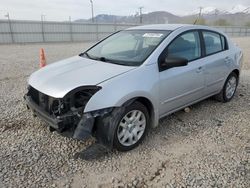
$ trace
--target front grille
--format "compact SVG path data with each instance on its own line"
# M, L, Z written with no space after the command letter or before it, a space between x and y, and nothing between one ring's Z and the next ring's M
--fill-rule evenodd
M52 99L54 98L47 96L49 95L44 94L41 92L40 92L34 88L30 86L28 94L35 103L43 109L50 114L51 114L50 105L50 101L54 100Z
M39 105L39 91L34 88L30 86L29 90L28 95L31 96L32 100L38 105Z
M61 115L65 113L70 109L69 104L70 104L69 100L64 101L61 99L54 98L43 93L30 86L29 85L29 90L27 95L31 97L32 101L34 102L46 112L52 115L56 116Z

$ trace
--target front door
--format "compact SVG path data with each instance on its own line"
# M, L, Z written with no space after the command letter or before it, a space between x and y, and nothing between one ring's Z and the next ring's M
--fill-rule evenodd
M201 45L200 39L198 31L189 31L191 32L186 32L174 39L163 53L166 52L165 57L167 58L171 57L184 58L188 60L188 65L184 66L171 68L164 70L159 73L160 85L159 83L160 112L160 116L164 116L164 115L193 102L200 99L204 96L205 80L204 75L204 67L202 62Z

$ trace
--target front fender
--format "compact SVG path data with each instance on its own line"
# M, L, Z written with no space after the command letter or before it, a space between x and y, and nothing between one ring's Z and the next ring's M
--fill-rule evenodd
M117 77L111 79L99 85L103 88L94 94L88 102L83 112L88 112L106 108L115 107L121 107L125 103L130 100L134 98L141 97L147 98L151 102L154 109L155 117L159 117L158 114L158 100L159 102L158 95L159 97L158 90L158 85L159 75L158 68L156 64L151 65L138 67L138 68Z

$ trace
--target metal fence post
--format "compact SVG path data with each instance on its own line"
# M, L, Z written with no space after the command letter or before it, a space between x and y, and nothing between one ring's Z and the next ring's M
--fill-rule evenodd
M96 25L96 40L99 41L99 30L97 22Z
M69 21L70 35L70 39L72 43L73 41L73 34L72 31L73 33L72 29L72 25L71 16L69 16Z
M11 37L12 43L16 42L14 40L13 32L11 24L11 21L9 19L9 26Z
M10 32L11 38L12 43L14 43L13 29L12 28L10 17L9 13L8 12L6 16L8 19L9 28Z
M45 41L44 28L44 26L43 15L41 15L41 25L42 37L44 43Z
M117 23L115 21L114 26L114 32L118 31L117 30Z
M72 23L71 20L69 24L70 28L70 39L72 43L73 41L73 34L72 27Z

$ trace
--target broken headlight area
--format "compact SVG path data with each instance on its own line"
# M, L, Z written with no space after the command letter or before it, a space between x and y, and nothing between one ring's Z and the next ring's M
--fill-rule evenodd
M29 85L28 92L24 97L28 107L33 111L34 115L39 117L47 122L51 128L51 130L56 130L61 133L65 132L68 136L76 138L81 139L86 136L79 133L79 130L83 128L89 133L91 133L93 126L94 122L94 118L102 114L102 111L91 112L84 114L84 109L87 103L90 99L97 91L101 89L100 87L94 86L81 87L74 90L68 93L65 97L61 98L54 98L43 93L30 86ZM106 113L106 111L103 112Z

